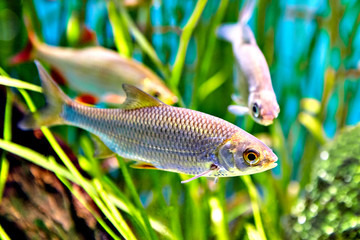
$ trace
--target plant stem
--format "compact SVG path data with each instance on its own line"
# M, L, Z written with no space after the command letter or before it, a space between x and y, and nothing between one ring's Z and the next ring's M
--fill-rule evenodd
M12 126L11 122L12 114L11 109L12 111L12 93L9 88L6 88L6 100L4 117L4 121L3 136L4 140L10 141L12 136L11 130ZM8 175L9 171L9 163L5 156L6 154L4 151L1 156L0 180L0 203L1 205L3 193Z
M216 28L221 22L223 18L229 2L229 0L221 0L218 9L214 17L213 23L212 24L209 30L210 37L208 37L208 40L206 44L206 49L201 62L198 77L194 78L194 88L193 92L196 93L202 93L201 86L198 88L199 81L202 84L202 80L206 78L210 68L210 66L212 62L212 57L214 52L216 40L216 38L215 34ZM193 98L193 107L197 108L196 107L197 103L197 98L195 95ZM225 77L229 72L227 68L223 68L227 70L224 74L223 82L228 79ZM199 95L198 97L200 101L201 102L205 97L201 98ZM221 70L221 73L223 73L223 70ZM213 78L212 76L209 80Z
M70 182L62 176L56 173L55 173L58 178L80 202L94 217L105 230L113 239L120 239L111 229L103 220L86 201L78 192L74 190ZM55 163L55 161L50 161L53 163Z
M251 200L251 204L252 206L254 219L256 228L261 238L261 239L266 240L266 236L264 231L261 218L260 211L258 203L258 194L255 186L252 181L250 176L248 175L241 176L241 177L246 186L248 190L249 195Z
M125 8L119 0L115 0L115 4L119 9L125 23L140 46L143 50L150 58L161 72L165 79L168 79L169 75L169 72L167 68L166 68L158 57L155 50L154 49L149 42L142 33L138 29L128 13Z
M41 127L42 132L49 142L52 147L64 164L69 170L72 175L79 181L80 185L90 196L102 211L104 214L124 237L128 237L130 239L136 239L132 238L129 232L125 231L123 227L120 228L115 220L102 202L98 195L91 186L84 178L72 163L66 154L62 149L50 131L47 127ZM26 91L22 89L18 89L23 96L25 100L28 105L31 112L35 112L36 109L30 97Z
M108 211L109 211L109 215L111 215L114 223L115 223L116 228L120 229L123 236L127 239L136 239L135 235L134 235L126 222L118 210L109 199L108 195L104 190L101 183L98 179L93 179L93 184L98 192L98 194L102 200L102 201L105 205L102 207Z
M113 30L115 42L115 44L119 53L123 56L127 58L131 58L132 52L131 39L126 27L124 26L124 22L122 18L118 13L117 8L114 2L110 0L107 4L109 19Z
M186 25L184 26L182 35L181 36L178 50L173 69L172 74L170 81L170 85L174 88L178 89L178 87L180 80L185 60L188 44L198 21L204 9L207 2L207 0L199 0L196 5L194 10Z
M10 240L10 238L0 224L0 238L4 240Z
M116 157L118 161L123 175L127 186L135 202L135 204L138 208L147 228L148 231L151 237L151 239L157 239L157 237L154 231L151 226L147 215L138 195L134 184L128 171L124 161L123 160L120 156L116 155Z

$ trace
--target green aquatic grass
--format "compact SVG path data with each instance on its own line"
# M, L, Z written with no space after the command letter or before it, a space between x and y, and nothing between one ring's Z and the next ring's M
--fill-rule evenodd
M336 70L328 68L325 78L323 98L318 110L304 108L290 128L289 134L285 134L279 120L266 129L254 123L249 117L244 120L244 129L252 133L265 133L270 138L271 144L281 163L280 175L275 177L269 172L253 175L252 177L220 179L215 188L210 179L201 178L184 185L179 183L184 176L173 173L164 173L132 170L122 158L117 159L120 163L119 178L102 171L100 160L92 158L92 147L88 137L80 138L79 144L70 145L76 153L79 147L82 152L76 154L83 170L90 175L90 179L84 178L64 154L48 130L44 129L51 145L65 164L57 163L53 157L46 157L32 150L11 142L9 138L0 139L0 148L17 155L55 173L72 194L89 210L108 234L115 239L129 238L152 239L283 239L284 231L282 224L283 217L289 214L297 196L310 180L310 174L314 159L319 147L328 141L322 129L329 101L337 87L341 88L343 84L336 81ZM215 14L208 21L200 19L205 6L213 2L198 1L194 11L180 36L180 44L172 72L158 57L149 40L142 34L126 8L118 0L108 1L116 47L128 57L136 43L150 59L179 97L181 106L182 97L179 93L178 87L183 79L188 79L183 70L188 67L184 63L188 44L192 36L196 39L199 61L190 66L193 88L191 108L200 110L217 102L219 96L218 91L222 89L221 95L229 99L233 90L229 88L233 60L227 56L225 61L215 61L227 52L217 46L225 46L230 50L229 46L216 39L215 30L224 20L228 21L236 10L237 3L225 0L220 2ZM259 19L255 23L258 28L259 43L265 46L264 53L272 62L274 49L265 48L273 44L272 35L277 26L265 29L265 18L265 11L278 7L276 2L260 1L258 5ZM41 92L40 87L18 80L3 76L0 80L0 84L18 89L28 103L31 109L35 109L29 95L25 90ZM107 222L92 209L78 192L73 189L71 182L80 185L98 205L104 215ZM218 110L226 109L226 105L217 105L206 110L207 112L235 122L233 117ZM306 144L302 152L303 156L294 156L293 151L301 132L305 132L304 140ZM5 184L7 174L8 162L1 161L0 186ZM342 126L346 115L344 99L341 101L339 114L341 118L338 128ZM152 199L147 205L140 202L140 195L152 195ZM241 198L235 207L229 207L229 203L236 197ZM129 29L135 40L134 44L129 41L128 34L124 29ZM286 99L294 97L293 93L282 92L282 97ZM305 63L299 62L299 72L304 72L302 68ZM296 172L296 165L301 165L303 170ZM275 22L279 21L279 15L270 20ZM77 31L74 26L67 31ZM296 157L302 159L294 163ZM11 113L5 114L7 120ZM14 75L21 79L25 76ZM308 56L313 55L311 49ZM194 35L194 29L199 30ZM8 124L4 129L10 129Z
M262 222L260 213L259 204L258 194L256 189L249 175L243 175L245 176L241 176L241 178L244 182L248 190L250 196L253 213L256 228L257 232L260 237L260 238L265 240L267 239L265 234Z
M178 87L180 80L185 60L188 44L195 28L198 21L204 9L207 2L207 0L199 0L196 5L194 10L186 25L184 26L180 39L178 50L172 71L171 78L169 83L174 89L178 89Z
M46 157L42 155L37 152L23 146L7 141L0 139L0 148L6 151L19 156L43 168L53 172L64 179L68 180L77 184L80 185L81 183L68 169L56 162L52 156ZM108 177L104 176L100 179L102 185L110 192L107 198L114 204L123 211L133 216L141 225L143 221L142 221L139 213L136 209L129 201L118 189L112 181ZM151 227L161 233L169 239L174 239L173 235L170 230L166 228L163 224L150 217ZM90 181L91 180L84 180L88 186L89 192L93 193L91 196L96 193L96 189ZM71 192L76 196L77 192Z
M166 80L169 76L169 71L163 64L157 55L156 51L154 49L151 44L139 30L126 9L125 8L120 0L111 0L116 6L119 10L119 12L123 19L125 24L127 27L131 32L137 42L142 49L151 59L163 75Z
M45 158L40 154L24 147L17 145L5 140L0 140L0 148L13 153L31 161L38 165L50 170L59 175L79 184L90 196L93 200L121 234L123 236L127 239L136 239L136 238L111 201L109 201L110 198L103 189L103 187L99 180L94 179L92 183L87 181L79 172L75 167L56 141L49 129L43 126L41 129L48 140L50 144L63 162L69 171L67 171L62 167L49 159ZM137 194L135 188L131 183L128 176L127 178L127 182L132 188L132 193L135 197L134 200L136 203L137 207L141 212L142 222L144 222L152 239L156 239L156 236L150 224L147 213L145 213ZM18 89L24 98L29 107L30 111L35 112L36 108L27 92L23 89ZM22 87L24 82L9 78L9 83L6 85ZM158 229L160 228L165 229L162 225L155 221ZM126 172L126 168L123 164L122 170ZM128 205L128 208L134 209L135 208ZM169 232L168 236L171 236L170 230ZM114 233L108 232L110 235ZM96 215L95 218L99 218Z
M205 81L204 79L208 76L211 65L216 47L216 43L217 39L215 35L216 29L221 23L223 19L227 9L230 0L221 0L220 4L212 22L208 31L211 37L207 37L206 45L206 49L203 54L202 59L194 80L194 93L198 93L198 96L193 96L192 107L196 108L205 98L213 92L224 83L228 79L228 75L232 71L229 71L228 67L232 67L232 63L225 64L222 70Z
M10 238L5 231L1 225L0 226L0 235L1 239L6 240L10 240Z
M6 100L4 116L3 136L4 140L10 141L11 140L12 132L11 133L12 124L11 120L12 116L12 93L9 88L6 88ZM6 157L6 152L1 153L0 174L0 205L1 203L4 190L9 171L9 162Z
M126 222L121 219L117 219L113 216L111 211L108 209L106 207L102 200L90 186L88 182L84 178L75 167L65 153L61 148L57 142L52 134L47 127L41 127L41 130L47 139L54 150L58 155L72 175L77 179L81 187L90 195L93 200L119 232L123 236L127 239L136 239ZM24 98L31 112L35 112L36 108L27 92L23 89L19 89L19 93L20 92ZM15 154L17 152L12 152Z
M225 211L223 207L224 201L221 201L220 198L215 197L211 197L209 200L209 204L211 211L211 218L215 232L216 238L220 240L227 240L229 239L228 226L225 216Z
M121 55L125 56L123 57L131 58L132 54L132 44L130 36L126 27L125 26L124 21L122 16L118 14L118 11L114 2L110 0L107 4L110 22L113 30L115 43L116 46Z
M209 95L217 89L223 84L225 83L229 76L229 71L227 67L225 67L211 77L206 81L200 85L198 90L199 92L198 98L200 103L204 101Z
M130 191L131 194L136 206L140 212L141 215L146 226L151 239L157 239L157 237L152 229L147 215L143 207L138 194L134 185L131 177L128 172L126 165L122 158L118 156L116 156L120 166L120 168L124 176L125 182Z
M0 76L0 85L4 85L5 86L19 88L33 91L41 93L42 92L42 88L36 85L32 84L19 80L3 76Z
M73 187L69 181L60 175L56 174L56 175L59 179L70 191L80 202L95 218L97 221L104 229L113 239L120 239L111 229L105 222L95 211L87 202L77 191L73 189Z

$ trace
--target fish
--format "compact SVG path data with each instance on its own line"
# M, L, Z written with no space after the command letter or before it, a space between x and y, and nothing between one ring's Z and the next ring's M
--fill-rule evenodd
M232 44L233 53L236 59L235 68L235 77L234 86L238 93L232 95L233 100L238 105L230 105L227 110L236 115L243 115L248 114L258 123L266 126L272 124L274 119L278 117L280 110L272 84L269 68L265 58L258 46L252 30L247 24L252 14L256 1L254 0L247 0L239 16L238 22L234 24L224 24L218 27L217 32L217 36L222 39L228 41Z
M29 42L28 46L21 52L10 59L10 64L18 64L35 58L49 63L62 76L66 79L69 87L81 93L92 94L103 102L118 104L125 100L125 93L121 86L124 82L135 86L166 103L171 105L176 103L178 99L158 76L154 72L144 65L132 59L124 58L114 51L100 46L94 46L81 48L59 47L51 46L44 43L38 39L29 23L26 24L28 32Z
M126 159L136 161L136 168L154 168L165 171L182 173L196 176L182 182L187 182L202 176L218 178L258 173L274 168L278 159L271 149L258 139L235 125L220 118L197 111L168 105L133 86L123 83L123 88L126 94L126 99L120 108L100 108L83 105L69 98L58 86L39 62L35 61L38 70L47 104L36 112L28 115L17 125L23 130L36 129L42 126L69 125L81 128L93 134L113 152Z

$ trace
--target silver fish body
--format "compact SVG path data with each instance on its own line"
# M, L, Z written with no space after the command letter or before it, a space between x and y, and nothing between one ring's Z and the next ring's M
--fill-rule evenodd
M128 85L123 86L127 96L126 100L121 109L103 109L86 106L73 101L66 96L51 79L44 69L37 63L42 81L44 92L48 100L48 107L24 119L19 125L24 129L30 129L45 125L67 124L82 128L98 136L112 151L125 158L134 160L139 162L148 163L159 169L170 171L197 175L206 172L206 176L224 177L255 173L267 170L276 166L277 157L267 146L255 137L236 126L219 118L197 111L169 106L163 103L132 86Z
M234 125L223 120L203 113L187 109L173 107L166 105L129 110L115 109L96 109L77 104L65 106L62 117L66 120L66 123L88 130L96 135L114 152L125 158L153 164L157 168L197 175L210 168L210 164L220 165L216 155L217 148L227 139L240 130L245 138L248 134Z
M239 115L250 114L256 122L264 125L268 125L272 123L273 119L277 117L280 110L274 91L272 84L268 65L264 56L257 44L253 33L247 23L253 11L255 4L255 0L248 0L240 14L239 22L235 24L225 24L219 27L217 34L220 37L232 43L233 52L236 59L236 67L235 89L238 91L239 95L234 95L233 98L236 103L244 106L229 106L229 110Z

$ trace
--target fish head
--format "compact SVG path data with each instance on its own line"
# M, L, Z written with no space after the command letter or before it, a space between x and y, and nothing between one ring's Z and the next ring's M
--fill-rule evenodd
M222 144L218 149L218 158L220 166L227 170L229 173L228 175L236 176L241 175L245 175L257 173L265 171L273 168L277 166L276 162L278 158L271 149L258 139L242 130L233 135L233 136Z
M280 111L280 109L276 99L276 97L273 91L258 91L260 92L255 92L249 95L249 105L248 105L250 113L254 120L260 124L267 126L273 123L273 121L278 115Z
M145 78L144 81L144 86L142 90L151 95L157 98L165 104L172 105L179 101L178 100L177 96L173 93L165 86L163 82L157 81L152 81L151 79L147 78Z

